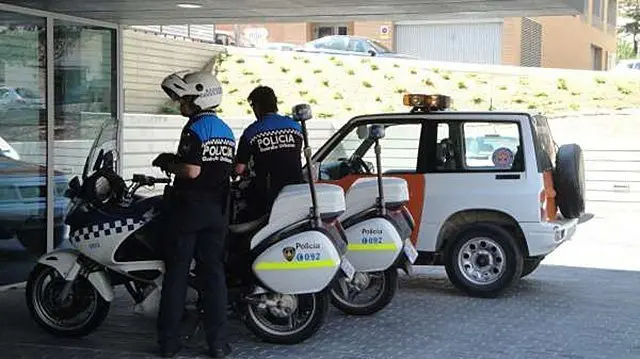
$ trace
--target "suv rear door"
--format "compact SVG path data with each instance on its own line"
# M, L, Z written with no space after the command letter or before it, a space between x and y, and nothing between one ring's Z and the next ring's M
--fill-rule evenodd
M429 114L426 125L425 195L418 249L431 252L439 250L438 236L442 226L452 215L465 211L485 210L502 212L519 221L535 220L539 215L539 209L536 205L540 190L540 182L535 163L528 169L526 151L533 151L531 137L526 116L511 114L477 113L459 114L442 112Z

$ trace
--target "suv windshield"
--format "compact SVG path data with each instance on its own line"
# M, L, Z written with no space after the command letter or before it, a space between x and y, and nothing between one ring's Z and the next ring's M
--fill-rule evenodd
M553 139L547 119L542 116L533 116L531 119L532 129L539 172L542 172L553 169L554 165L557 148L557 146Z

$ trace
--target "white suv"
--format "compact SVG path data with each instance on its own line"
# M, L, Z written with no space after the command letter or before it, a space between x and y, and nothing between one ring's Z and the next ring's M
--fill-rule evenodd
M313 158L316 175L319 181L337 183L346 191L357 178L375 175L373 142L361 134L367 133L365 126L377 123L386 127L386 136L382 141L383 175L405 178L409 185L410 199L409 207L416 224L412 239L420 254L416 265L445 265L449 278L457 287L470 295L488 297L496 296L520 278L532 273L547 255L574 234L579 218L584 212L584 165L581 148L574 144L556 147L545 118L520 112L469 112L447 111L451 99L440 95L405 95L404 103L412 108L410 112L359 116L349 121L316 152Z

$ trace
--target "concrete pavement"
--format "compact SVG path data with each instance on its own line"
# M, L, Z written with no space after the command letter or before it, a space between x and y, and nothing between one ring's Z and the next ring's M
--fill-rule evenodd
M574 239L562 246L545 260L539 270L517 284L514 289L501 298L493 299L470 298L459 293L449 282L442 268L421 267L414 278L402 277L398 294L389 307L372 317L348 317L333 309L325 325L318 334L306 342L295 346L277 346L259 342L239 321L232 321L233 358L296 358L367 359L390 358L474 358L500 359L533 358L600 358L631 359L640 357L640 265L635 259L640 251L640 237L633 228L639 213L610 205L590 205L590 210L596 214L595 218L581 226ZM96 332L84 339L74 340L55 338L43 332L31 320L24 301L24 290L19 289L0 293L0 358L154 358L155 342L155 321L132 314L129 297L121 290L106 322ZM201 357L202 341L200 346L183 350L183 357Z

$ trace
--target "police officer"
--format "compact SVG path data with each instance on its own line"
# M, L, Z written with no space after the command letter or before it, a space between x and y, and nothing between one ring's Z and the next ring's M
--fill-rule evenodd
M162 153L153 161L153 165L175 175L174 186L165 192L168 206L164 248L166 269L161 295L160 310L157 325L159 343L163 357L173 357L180 349L179 326L184 310L188 276L192 259L196 259L199 279L203 290L204 325L210 355L217 358L225 356L231 352L227 339L227 292L223 262L224 246L228 228L227 204L235 150L235 141L232 129L215 114L214 109L221 103L222 89L217 79L211 73L197 72L183 76L174 73L163 80L162 87L172 100L179 101L181 113L190 119L182 131L177 154Z
M252 108L257 120L245 129L239 141L236 160L236 173L241 174L246 171L249 161L253 159L253 169L256 177L251 181L248 208L249 216L255 219L268 213L277 195L285 185L303 183L301 156L303 139L300 124L287 116L278 115L277 98L273 90L266 86L258 86L249 95L247 100Z

